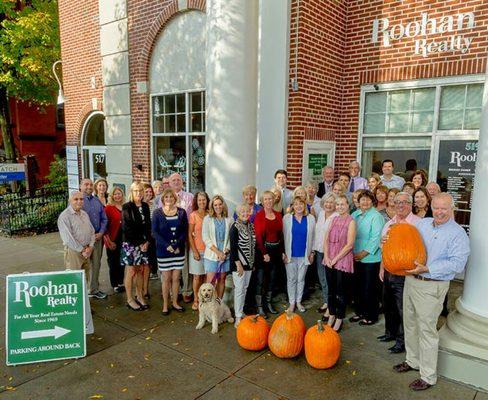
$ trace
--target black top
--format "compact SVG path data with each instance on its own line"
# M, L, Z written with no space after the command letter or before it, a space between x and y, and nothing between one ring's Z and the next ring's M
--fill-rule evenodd
M136 246L140 245L151 239L151 227L150 210L148 204L143 201L140 208L133 202L126 202L122 208L122 229L123 241Z
M249 222L243 223L237 219L232 225L229 232L230 250L230 270L233 272L237 271L236 261L240 261L245 271L253 270L255 258L256 239L253 224Z

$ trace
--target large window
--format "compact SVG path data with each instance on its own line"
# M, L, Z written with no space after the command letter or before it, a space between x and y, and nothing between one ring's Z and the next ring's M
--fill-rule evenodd
M205 91L193 91L180 93L156 95L152 97L152 120L154 177L160 179L175 172L181 173L187 189L192 192L204 190L205 180Z
M107 177L106 166L106 150L104 132L104 124L105 116L100 112L95 112L87 118L83 128L82 143L82 155L83 177L91 178L93 180Z

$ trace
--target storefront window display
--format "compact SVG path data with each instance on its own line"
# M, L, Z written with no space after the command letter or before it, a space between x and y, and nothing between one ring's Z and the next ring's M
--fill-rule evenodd
M178 171L182 176L187 190L193 192L204 190L205 182L205 91L197 91L172 94L156 95L152 97L153 168L154 178L160 179Z

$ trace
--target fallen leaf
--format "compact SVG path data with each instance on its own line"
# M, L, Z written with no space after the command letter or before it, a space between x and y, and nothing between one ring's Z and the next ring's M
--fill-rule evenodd
M151 336L149 336L145 338L146 341L151 339Z
M9 386L4 387L7 389L5 390L14 391L17 389L15 387Z
M351 364L351 361L350 360L346 360L346 364Z
M131 375L127 377L131 379L135 378L135 376Z
M123 388L122 391L123 392L127 392L128 389L127 388Z
M356 376L357 374L356 370L355 369L352 373L353 376Z
M100 371L98 370L96 370L96 374L99 374Z
M178 346L180 344L177 342L171 344L174 346Z
M12 375L11 377L8 378L8 381L12 381L13 379Z
M114 368L114 364L112 362L110 365L111 368Z
M95 394L95 395L90 396L90 399L100 399L104 398L104 396L99 394Z

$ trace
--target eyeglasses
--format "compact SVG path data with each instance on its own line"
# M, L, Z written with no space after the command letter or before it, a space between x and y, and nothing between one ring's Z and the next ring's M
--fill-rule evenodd
M410 202L406 201L395 201L394 204L397 205L407 205L411 204Z

